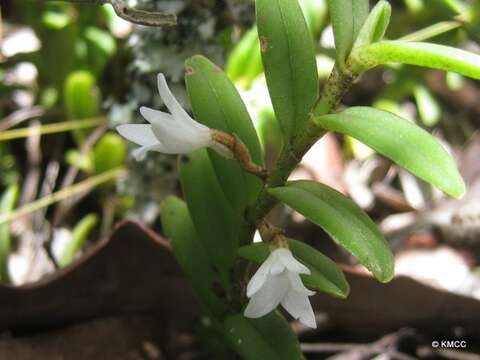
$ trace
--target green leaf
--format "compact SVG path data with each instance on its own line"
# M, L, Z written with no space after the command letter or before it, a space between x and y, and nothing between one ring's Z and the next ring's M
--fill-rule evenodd
M289 143L292 135L302 127L318 96L318 79L313 41L297 0L256 0L257 24L261 47L262 57L268 87L274 110L283 132L285 143Z
M272 159L276 158L282 147L282 133L277 120L273 110L270 105L257 109L256 118L256 123L257 129L262 146L266 151L272 158Z
M40 41L41 45L41 49L39 55L35 57L35 64L41 77L41 85L39 90L45 91L45 88L52 87L57 91L61 92L64 85L65 79L68 75L76 66L76 46L78 37L79 25L75 18L78 16L70 4L52 3L43 3L41 8L37 8L36 20L31 25L35 24L34 30Z
M187 207L186 203L174 196L170 196L161 202L161 219L163 228L172 245L177 260L185 274L191 279L193 287L203 302L212 313L216 315L221 315L226 309L225 303L215 296L213 292L216 276L205 249L199 240Z
M91 154L91 152L87 154L82 154L79 150L75 149L71 149L66 151L65 156L65 162L69 165L74 166L85 172L90 173L94 171L94 166Z
M256 77L263 72L263 68L261 58L257 27L255 26L246 32L231 52L228 57L225 71L229 78L235 82L239 81L244 86L248 88Z
M11 250L10 222L5 222L7 223L0 224L0 282L9 282L10 280L8 269L8 260ZM19 193L19 189L16 184L8 187L3 193L0 199L0 214L6 214L10 212L14 209Z
M420 118L425 125L431 127L437 124L440 119L441 115L441 109L433 94L425 87L422 85L416 85L413 92L417 106L418 111Z
M85 29L84 35L88 49L88 59L89 65L99 77L101 75L110 58L114 55L117 49L116 41L110 33L97 27L90 26Z
M336 59L339 66L343 68L346 60L359 33L362 26L367 18L369 10L369 0L328 0L329 11L334 33L336 48Z
M334 296L342 298L347 298L349 291L349 286L341 269L330 259L314 248L302 242L288 238L289 247L295 257L307 266L311 270L311 275L301 275L303 281L306 286L323 291ZM238 255L249 260L259 263L263 263L270 254L269 244L262 242L244 246L238 249Z
M299 0L299 3L302 9L305 19L310 30L314 38L318 38L320 34L326 18L327 14L327 8L325 0Z
M50 29L55 30L60 30L64 28L72 22L72 16L66 13L57 11L50 11L46 10L42 15L42 21L43 25Z
M72 232L72 236L58 262L60 267L64 267L70 264L74 260L75 256L85 243L89 234L97 224L98 218L96 214L89 214L82 218L75 226Z
M87 71L81 70L70 73L65 82L64 91L65 106L69 119L80 119L92 117L98 115L100 107L100 101L96 85L96 81L94 75Z
M107 58L113 56L116 50L116 44L115 40L110 33L101 29L96 27L90 26L85 29L85 38L94 46L96 50L100 52Z
M278 312L274 311L263 317L256 319L245 318L242 314L231 315L224 320L224 329L226 338L242 358L246 360L300 360L304 359L297 339L292 331L288 322Z
M457 14L461 14L466 12L468 8L466 4L463 2L459 0L441 0L440 2L444 4L444 6L445 6Z
M253 161L258 164L263 164L261 147L254 127L247 110L235 87L222 70L203 56L194 56L186 61L186 79L187 89L190 97L195 118L209 127L237 135L248 148ZM242 213L248 204L254 201L262 186L261 180L256 176L246 173L235 159L225 159L213 151L209 151L209 155L223 191L235 209Z
M368 45L379 41L383 38L390 21L391 11L391 5L387 1L381 0L376 5L372 10L368 16L360 31L358 36L355 42L354 47L358 47Z
M120 166L124 163L126 156L126 147L125 143L121 137L113 133L107 133L99 140L95 146L94 151L94 162L95 172L99 174L112 169L116 168Z
M300 213L316 224L320 226L337 242L357 258L366 268L370 270L379 281L386 282L392 279L394 272L394 265L393 256L387 243L372 220L352 201L340 193L325 185L311 181L295 181L290 183L285 187L279 187L268 190L272 195Z
M197 233L212 262L225 278L228 271L235 258L239 240L238 235L240 227L240 218L225 196L215 174L212 164L205 149L201 149L186 156L182 156L179 161L180 173L184 196Z
M326 129L349 135L359 140L402 166L420 178L430 183L446 193L457 198L462 197L465 191L465 185L452 158L430 134L412 123L388 112L368 107L352 107L340 113L323 116L316 120L317 124Z
M418 42L392 41L383 41L362 47L355 48L351 56L352 70L358 73L365 71L379 65L389 63L400 63L420 66L447 71L451 71L476 79L480 79L480 56L463 50L437 44Z

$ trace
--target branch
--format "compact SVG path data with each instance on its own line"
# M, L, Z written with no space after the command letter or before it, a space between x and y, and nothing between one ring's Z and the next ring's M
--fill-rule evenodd
M270 188L284 185L290 174L300 162L302 158L312 145L322 137L327 132L317 126L310 120L302 132L297 135L293 140L291 145L285 146L278 157L274 170L267 180L267 187ZM335 67L323 88L321 96L313 108L310 116L319 116L327 114L335 109L339 104L344 95L350 88L356 76L348 72L341 72ZM255 225L259 223L269 212L276 204L277 202L268 192L266 188L264 188L254 204L247 211L247 217L250 224Z
M96 5L110 4L117 15L125 20L136 24L155 27L166 26L173 26L177 24L177 18L175 14L166 13L141 10L127 6L124 0L62 0L62 1L74 3L86 3Z

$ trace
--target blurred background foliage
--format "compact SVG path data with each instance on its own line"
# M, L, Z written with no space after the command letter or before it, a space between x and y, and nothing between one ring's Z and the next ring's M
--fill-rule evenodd
M8 281L6 265L10 262L16 284L34 280L58 266L66 265L94 239L109 233L115 221L128 217L139 218L159 229L159 200L178 190L175 158L157 153L150 154L145 162L137 163L128 155L127 144L113 130L114 126L123 123L143 121L137 111L139 105L162 108L155 84L155 74L165 72L176 95L188 106L183 79L185 59L197 53L205 55L223 67L237 86L250 111L270 165L281 147L281 137L266 89L254 16L254 2L249 0L197 1L182 0L164 1L139 0L128 4L138 8L171 12L178 15L178 26L163 28L135 26L117 17L109 5L100 6L49 1L20 1L2 0L0 63L0 190L3 195L0 210L0 263L3 269L2 281ZM432 132L452 148L463 143L472 136L478 125L475 115L479 113L478 84L454 74L444 76L437 72L406 66L390 66L370 72L353 89L344 101L349 105L372 105L402 115ZM426 40L479 52L480 6L477 1L457 0L392 0L393 15L387 38L394 39L407 36L410 40ZM349 137L336 139L347 162L338 187L349 193L363 208L378 210L372 176L378 176L406 199L406 207L417 210L425 208L430 200L441 195L400 171L362 174L362 169L376 157L373 151ZM334 43L325 0L299 0L316 45L318 69L321 81L325 80L334 64ZM39 267L33 266L31 256L42 258ZM393 210L389 208L380 210L381 217ZM66 191L60 202L56 195L60 191Z
M268 166L272 166L281 146L281 137L265 84L252 0L128 0L129 5L142 9L171 12L178 15L178 26L161 28L137 26L120 19L109 5L100 6L39 0L0 0L0 282L18 285L37 280L59 268L67 266L87 249L111 232L115 223L126 218L140 219L160 233L159 204L167 195L180 192L175 157L151 152L144 162L136 162L129 154L130 146L113 129L118 124L144 121L137 110L142 105L160 109L162 105L156 87L156 74L161 71L167 76L170 88L185 107L189 107L184 81L184 60L196 54L202 54L224 68L241 93L260 136ZM480 233L478 193L468 193L462 202L446 202L441 193L389 162L364 145L350 137L328 136L307 155L294 176L319 180L349 195L379 223L397 255L414 244L436 246L443 241L455 245L475 242L476 253L469 248L469 261L459 261L459 252L431 252L431 258L414 259L398 255L397 270L406 274L437 280L443 288L480 298L480 274L472 269L480 260L478 237ZM480 169L478 161L480 102L479 83L461 76L407 66L391 66L371 70L357 82L344 100L346 105L367 105L390 111L417 123L440 139L446 147L457 154L468 187L475 187ZM480 2L473 0L392 0L392 21L385 38L402 38L440 43L480 53ZM335 53L332 28L329 22L326 0L299 0L315 42L320 81L324 83L334 64ZM273 215L289 221L288 232L318 246L321 235L312 232L299 214L278 211ZM210 349L221 348L203 322L196 331L199 339ZM412 232L425 225L436 230L413 237ZM471 275L471 289L457 285ZM459 221L452 224L444 221L446 211ZM473 139L475 152L471 155L464 144ZM337 254L333 258L347 264L351 259Z

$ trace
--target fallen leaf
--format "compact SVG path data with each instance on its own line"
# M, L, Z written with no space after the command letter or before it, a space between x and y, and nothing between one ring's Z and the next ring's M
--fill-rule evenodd
M101 241L84 256L69 266L37 282L17 287L2 285L0 289L0 330L31 331L70 324L87 319L112 315L149 313L158 317L160 321L180 323L194 319L199 313L198 303L190 286L183 276L167 241L146 228L134 222L128 221L119 224L110 238Z

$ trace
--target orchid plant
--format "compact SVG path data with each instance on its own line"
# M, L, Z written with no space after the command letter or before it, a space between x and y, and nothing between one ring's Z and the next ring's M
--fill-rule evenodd
M161 205L162 223L179 263L190 280L214 328L245 359L302 359L298 343L285 318L277 309L280 304L287 313L307 327L316 328L315 317L309 298L318 290L343 299L349 294L349 286L342 271L334 262L306 243L288 238L284 231L269 224L265 217L278 202L284 203L324 229L337 243L353 255L381 282L388 282L394 275L393 256L386 241L370 218L353 202L342 194L323 184L305 180L288 182L288 178L309 148L327 132L332 131L354 137L449 195L459 198L465 193L465 186L452 158L430 134L414 124L388 112L368 107L353 107L337 111L343 96L360 76L373 67L391 63L410 64L459 73L480 80L480 56L459 49L428 43L383 39L392 12L389 2L380 0L370 12L368 0L329 0L328 5L336 46L336 62L329 78L320 92L312 38L297 0L256 0L257 27L262 60L271 101L283 136L283 146L273 168L268 171L264 166L262 149L248 112L235 87L221 69L203 56L195 56L187 60L185 80L193 111L193 119L180 105L172 95L162 74L157 77L160 95L170 113L144 108L139 111L150 124L128 124L117 127L120 134L140 146L133 154L140 161L149 150L180 155L178 164L185 200L170 196ZM252 242L256 229L261 234L262 242ZM252 264L261 264L256 272L252 271Z

